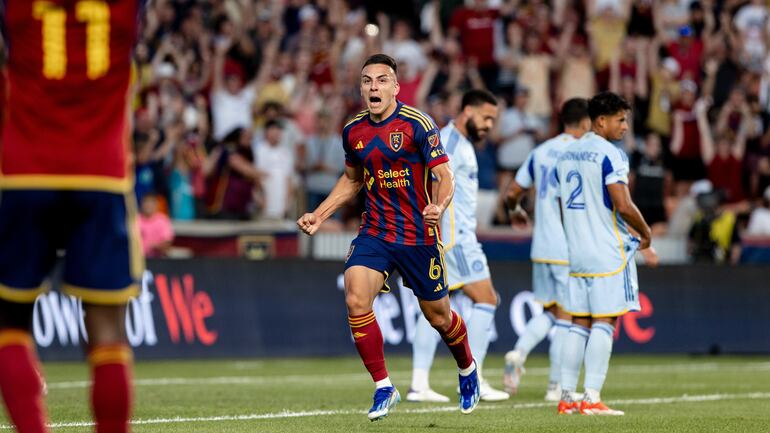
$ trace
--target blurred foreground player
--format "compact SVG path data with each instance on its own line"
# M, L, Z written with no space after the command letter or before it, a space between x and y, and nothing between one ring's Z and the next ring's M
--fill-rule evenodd
M127 433L132 403L131 376L132 354L124 329L126 302L138 293L138 283L144 265L136 227L134 198L128 156L130 129L129 96L131 53L137 34L137 21L143 2L132 0L51 0L3 2L0 10L7 53L7 110L2 126L0 190L0 354L0 387L10 418L20 433L46 432L46 412L42 398L42 384L31 329L33 302L49 285L47 279L60 249L65 251L62 287L65 293L82 298L88 337L87 349L92 378L91 401L97 433Z
M327 218L356 195L363 186L366 190L366 206L358 236L352 243L347 257L344 278L348 319L357 349L375 384L374 402L367 416L373 421L385 417L401 397L391 382L385 365L382 335L373 311L374 299L381 289L387 290L387 277L396 269L414 292L428 321L439 333L451 351L459 368L460 406L462 413L470 413L477 406L479 395L477 369L471 354L465 325L461 317L450 308L444 271L443 254L437 224L452 198L454 187L453 175L435 123L423 113L396 100L399 89L396 62L388 56L376 53L365 61L361 74L360 90L367 108L347 123L343 130L343 144L346 156L345 172L329 195L314 212L305 214L296 222L303 232L313 235ZM437 179L436 196L437 203L431 203L432 175Z

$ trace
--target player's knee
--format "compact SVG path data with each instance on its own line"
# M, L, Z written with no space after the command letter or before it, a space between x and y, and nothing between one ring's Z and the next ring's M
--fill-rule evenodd
M442 314L434 313L432 314L426 315L426 318L432 327L440 333L447 332L451 324L451 314Z
M355 315L362 314L366 313L371 310L371 306L368 297L353 291L347 291L345 299L346 305L350 314Z

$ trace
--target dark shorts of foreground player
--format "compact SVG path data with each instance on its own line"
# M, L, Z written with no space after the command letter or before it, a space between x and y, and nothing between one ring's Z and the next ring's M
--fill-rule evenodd
M96 191L3 190L0 202L0 298L11 302L24 303L34 302L37 296L47 289L46 280L56 261L57 250L64 249L66 253L63 274L63 292L79 297L88 303L119 306L138 294L138 283L144 265L135 220L135 200L132 193L120 194Z
M353 266L363 266L384 273L387 281L388 276L396 269L402 277L406 286L412 289L416 297L423 300L432 301L440 299L448 295L448 290L445 280L443 253L442 247L439 243L432 245L408 246L387 242L371 236L362 234L353 240L346 262L345 270Z

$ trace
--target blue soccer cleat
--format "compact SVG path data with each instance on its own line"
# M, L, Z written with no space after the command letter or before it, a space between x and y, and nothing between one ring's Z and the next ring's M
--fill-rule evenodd
M467 376L459 376L460 393L459 398L459 403L462 414L470 414L476 407L480 399L480 386L478 376L478 371L477 367Z
M394 386L389 386L376 389L373 398L373 404L368 413L368 418L372 421L376 421L383 418L388 415L390 411L400 400L400 395Z

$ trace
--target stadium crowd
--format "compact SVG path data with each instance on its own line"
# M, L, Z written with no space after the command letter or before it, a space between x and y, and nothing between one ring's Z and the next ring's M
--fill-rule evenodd
M480 171L479 225L508 224L500 195L532 148L558 131L555 115L561 101L610 89L624 96L634 106L631 129L621 144L631 159L633 197L657 235L690 237L693 255L712 259L715 249L725 260L742 232L770 235L770 127L770 25L768 4L761 0L469 0L368 2L356 0L158 0L149 6L136 52L136 87L134 140L137 200L152 200L173 219L288 219L316 206L331 189L345 166L340 131L345 120L360 110L359 75L363 58L380 51L397 58L401 101L427 111L441 128L456 113L464 89L489 88L503 102L498 130L476 148ZM357 227L361 203L338 216L327 230Z

